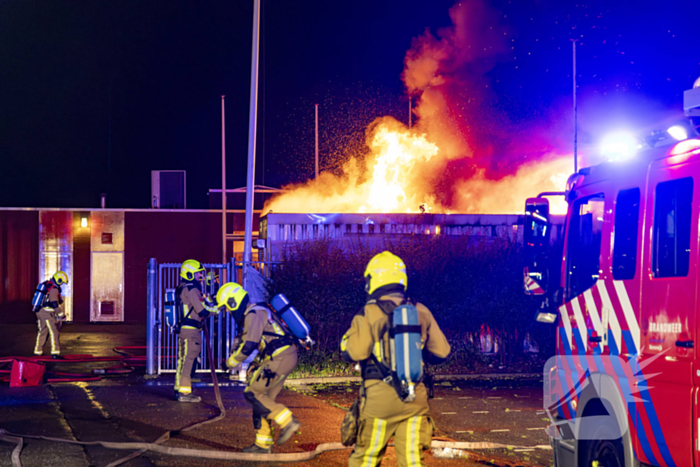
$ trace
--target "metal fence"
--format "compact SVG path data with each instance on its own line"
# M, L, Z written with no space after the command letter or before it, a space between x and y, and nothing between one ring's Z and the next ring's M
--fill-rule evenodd
M148 269L148 291L147 298L148 302L147 345L147 374L171 373L176 371L178 351L178 337L165 322L164 311L166 289L176 289L180 281L180 263L166 263L158 265L156 259L150 259ZM220 313L219 315L213 314L207 319L208 338L211 344L213 360L216 371L224 371L226 358L231 353L236 332L234 318L228 313ZM211 272L215 273L217 280L205 285L203 291L213 296L218 283L229 279L234 264L203 264L207 275ZM210 371L209 363L206 354L206 345L201 345L197 372L206 372ZM202 342L205 343L204 329L202 331Z
M172 373L176 371L178 351L178 336L165 324L164 310L166 290L176 289L180 281L180 263L158 264L154 257L148 263L147 284L147 373L151 375L165 373ZM219 372L226 371L225 361L233 350L236 327L235 321L230 313L220 313L216 315L212 314L207 320L208 337L212 347L212 354L215 370ZM219 285L229 281L242 283L242 263L233 260L226 264L203 264L206 274L213 272L218 279L204 286L204 291L213 297ZM197 372L210 372L209 363L206 354L206 345L202 345L200 352ZM270 277L270 270L278 263L252 262L253 267L265 277ZM204 329L202 331L202 342L205 343Z

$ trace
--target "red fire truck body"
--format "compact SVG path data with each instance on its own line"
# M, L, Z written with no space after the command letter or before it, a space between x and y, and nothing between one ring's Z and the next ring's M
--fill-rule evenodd
M698 314L700 243L700 139L689 139L670 146L646 150L629 159L604 163L578 172L569 179L565 195L568 202L559 271L547 280L544 265L553 261L527 252L537 247L537 230L547 233L548 209L542 209L543 198L527 200L525 253L533 262L526 267L526 288L530 294L547 293L557 308L546 314L556 323L556 356L545 380L545 406L550 406L553 423L549 429L557 466L605 466L609 465L700 466L700 355L694 347L700 324ZM538 244L545 257L547 241Z

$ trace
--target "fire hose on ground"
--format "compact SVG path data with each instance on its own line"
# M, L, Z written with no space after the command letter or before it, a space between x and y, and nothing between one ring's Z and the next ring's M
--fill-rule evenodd
M225 417L226 411L222 401L217 376L214 368L210 342L205 328L207 353L217 406L220 412L217 416L185 427L179 430L167 431L153 443L136 442L80 441L43 436L15 434L0 428L0 440L16 444L11 456L13 467L22 467L20 455L24 445L24 439L34 439L86 446L100 445L109 449L136 451L111 463L106 467L115 467L136 458L149 451L169 455L221 460L265 462L298 462L311 460L325 452L352 449L354 446L345 446L339 442L319 444L314 451L290 453L257 454L249 453L169 447L161 445L171 438L171 434L176 434L190 431L200 426L218 421ZM469 450L509 448L533 448L483 442L461 442L433 440L430 448ZM64 378L49 378L47 382L70 381L85 381L100 380L99 376L94 378L88 375L55 372L56 375ZM124 357L94 357L87 355L77 355L67 360L74 361L123 361ZM127 355L126 349L133 349L137 347L117 347L115 351ZM12 357L0 358L0 364L12 361ZM534 448L552 449L548 446L534 446ZM30 357L38 360L42 357Z

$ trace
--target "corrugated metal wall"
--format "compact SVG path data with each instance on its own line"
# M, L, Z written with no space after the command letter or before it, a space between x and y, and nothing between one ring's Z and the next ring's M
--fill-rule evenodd
M40 250L46 256L72 257L73 269L70 280L75 289L73 300L74 318L76 322L90 322L90 260L93 250L91 243L91 235L101 235L101 231L91 228L98 210L16 209L0 209L0 323L35 323L35 317L30 308L30 300L39 281ZM221 214L214 211L171 211L151 210L135 211L105 210L124 215L123 247L124 255L124 322L146 323L146 273L148 260L154 256L160 262L180 262L192 258L208 263L221 263ZM40 215L47 219L44 247L39 248ZM231 226L242 224L244 213L237 214L229 213L227 222ZM55 218L65 219L60 229L56 228ZM228 245L228 252L234 251L233 240ZM87 221L87 227L80 227L83 216ZM57 236L48 232L65 232ZM94 237L93 243L103 244ZM52 263L47 266L51 269L57 267Z
M39 225L39 213L35 211L13 211L0 214L0 323L35 323L35 317L30 308L31 298L38 283Z
M512 241L522 241L523 229L523 217L519 215L407 214L282 214L272 213L261 218L260 230L262 238L266 239L265 259L269 261L278 260L285 246L297 242L323 238L343 240L360 238L372 242L379 242L383 238L405 235L429 235L462 236L485 238L506 238Z

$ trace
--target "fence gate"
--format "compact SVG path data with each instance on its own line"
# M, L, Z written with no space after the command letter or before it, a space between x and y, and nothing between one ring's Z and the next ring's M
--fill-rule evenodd
M165 292L169 289L176 289L180 282L180 270L181 264L173 263L166 263L158 265L155 259L150 259L148 269L148 315L147 338L147 373L151 375L165 373L174 373L177 367L178 345L178 335L172 332L165 322L164 313ZM212 313L207 320L208 337L211 344L213 360L216 371L226 371L225 362L233 349L233 341L236 335L235 320L230 313L222 312L217 315ZM203 264L207 278L210 272L214 272L220 286L225 278L232 278L233 264ZM209 372L210 368L206 353L204 330L202 330L202 343L196 372ZM204 292L213 296L216 284L212 282L204 285Z

